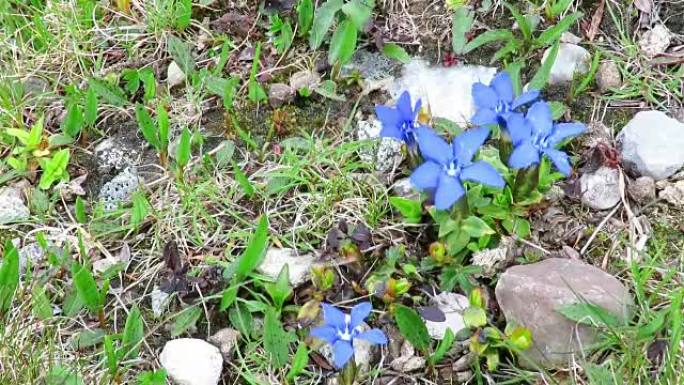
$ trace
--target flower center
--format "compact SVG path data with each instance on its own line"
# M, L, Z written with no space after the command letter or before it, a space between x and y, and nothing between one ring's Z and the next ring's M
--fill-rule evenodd
M509 111L509 104L504 101L498 101L497 105L495 106L494 110L497 114L501 114Z
M452 160L452 161L448 163L449 164L443 166L443 168L447 175L451 177L455 177L460 174L461 168L461 167L456 160Z
M535 134L532 139L533 139L532 142L534 146L538 149L541 149L549 147L548 138L548 136L543 134Z
M345 314L345 325L344 330L340 330L340 329L337 330L337 334L339 338L345 341L351 341L352 339L352 331L350 331L351 317L349 314Z

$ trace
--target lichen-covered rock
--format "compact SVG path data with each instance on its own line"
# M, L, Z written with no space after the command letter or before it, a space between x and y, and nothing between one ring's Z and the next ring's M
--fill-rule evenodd
M485 276L493 276L503 264L511 255L511 250L515 243L514 239L510 237L503 237L498 247L489 249L483 249L472 254L472 263L473 265L482 267L482 274Z
M20 222L26 220L30 217L30 211L25 203L23 194L20 188L13 187L8 187L0 188L0 225L4 224Z
M621 199L619 181L620 176L619 171L620 170L604 166L591 173L585 173L580 177L581 201L586 205L596 210L606 210L615 206Z
M303 70L292 74L289 81L291 89L295 91L298 91L302 89L307 89L312 90L316 88L319 84L321 79L319 74L315 72L307 70Z
M395 195L407 199L416 200L420 200L420 192L408 177L397 180L392 186L392 190Z
M359 141L370 140L378 140L378 144L375 148L364 151L360 154L363 160L375 164L377 170L383 172L387 172L398 166L402 161L404 157L402 153L402 142L392 138L380 138L380 134L382 127L381 122L376 119L372 118L369 120L359 120L357 124L357 136Z
M617 64L613 61L604 61L600 63L600 64L596 73L595 79L600 92L605 92L611 89L617 88L621 87L622 83L621 73L620 72Z
M159 357L162 366L166 371L171 379L178 385L216 385L219 381L223 365L223 358L218 348L202 339L184 338L167 341Z
M608 311L626 323L631 317L631 308L633 302L628 289L614 277L596 267L577 260L552 258L534 264L514 266L505 271L500 277L495 290L497 301L508 323L515 323L531 330L533 338L533 346L521 355L521 364L534 369L535 364L549 368L568 366L573 362L573 355L580 354L581 348L587 348L597 341L597 331L592 327L569 320L558 311L565 306L589 302Z
M134 166L138 157L138 152L134 149L112 138L108 138L99 143L95 149L95 153L97 160L97 168L100 173L109 173L115 171L121 171L128 167Z
M638 178L629 184L628 189L629 196L637 202L642 203L647 203L655 199L656 195L656 189L655 182L652 177L644 176Z
M299 255L296 250L288 248L270 248L267 252L261 264L257 267L257 271L275 280L278 276L285 265L288 265L289 279L291 285L296 287L304 283L310 279L311 275L311 269L318 258L312 253Z
M672 205L679 208L684 207L684 180L667 185L660 193L659 197L667 202Z
M650 30L645 32L639 40L639 46L644 54L648 57L652 58L665 52L670 45L672 38L672 34L664 24L657 24Z
M236 330L229 328L225 328L220 330L210 337L209 336L208 341L218 347L222 354L226 362L230 362L232 357L233 351L235 347L240 336L240 332Z
M553 85L567 83L572 81L576 73L581 74L586 74L589 70L590 66L591 54L584 48L575 44L565 43L561 43L558 52L556 59L553 64L550 72L549 83ZM550 53L550 49L547 49L544 54L542 60L543 63Z
M100 190L99 195L99 199L104 202L104 207L105 211L112 211L117 209L120 204L129 202L133 194L139 187L141 182L139 176L134 168L128 168L116 176L110 181L105 184Z

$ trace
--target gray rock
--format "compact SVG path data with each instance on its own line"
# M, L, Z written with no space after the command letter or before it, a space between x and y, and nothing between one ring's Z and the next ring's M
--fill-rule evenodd
M579 44L582 40L581 38L568 31L562 33L560 39L561 42L564 43L575 44Z
M156 285L150 295L151 307L153 314L153 318L157 319L161 317L167 309L170 302L170 294L166 293L159 288Z
M587 50L580 46L573 44L565 43L561 43L559 47L558 53L550 72L549 83L553 85L566 83L572 81L576 73L585 74L589 71L591 56ZM544 52L542 60L543 63L550 53L550 48Z
M592 173L585 173L580 177L581 199L582 203L596 210L606 210L615 206L621 199L619 181L619 170L604 166Z
M534 368L533 363L549 368L571 365L572 356L597 341L596 331L591 327L571 321L558 312L561 307L587 301L603 308L625 321L631 318L631 307L633 303L628 290L614 277L595 267L580 261L552 258L537 263L512 267L501 275L495 290L497 300L507 322L523 326L531 330L533 338L533 346L523 354L521 362L524 366Z
M285 265L288 265L290 283L294 288L308 281L311 276L311 269L315 264L318 258L312 253L299 255L296 250L288 248L270 248L266 253L263 261L257 269L258 272L275 280L278 276Z
M128 168L116 176L110 181L103 185L99 193L99 199L104 202L104 207L105 211L113 211L117 209L120 204L130 202L132 195L139 187L141 182L134 168Z
M34 269L36 265L37 265L45 259L46 253L44 249L36 242L32 242L20 248L18 252L19 256L19 263L20 273L25 273L29 265Z
M599 91L605 92L613 88L620 88L622 85L622 81L621 74L619 70L618 65L613 61L602 61L597 70L595 78Z
M182 338L166 342L159 358L162 366L166 371L171 379L178 385L214 385L218 384L222 370L223 364L223 358L218 348L203 340L190 338Z
M482 267L482 273L484 276L491 277L500 269L504 262L508 260L509 257L512 257L511 252L512 248L515 244L515 240L510 237L503 237L498 247L490 249L484 249L472 254L472 263L473 265Z
M660 54L664 53L671 43L672 38L672 34L664 24L657 24L650 30L645 32L639 40L639 46L643 52L647 57L652 58Z
M236 330L229 328L225 328L220 330L212 336L208 338L208 342L209 342L218 347L223 356L223 357L226 362L230 362L232 357L233 351L235 347L240 336L240 332Z
M374 118L370 120L359 120L357 124L357 136L359 141L368 140L375 140L379 139L379 144L372 149L365 150L360 154L363 160L376 165L376 170L383 172L387 172L395 168L403 161L404 157L402 153L402 142L391 138L380 138L380 134L382 127L381 122Z
M401 351L400 356L394 359L390 364L393 369L400 372L409 372L424 368L426 364L426 360L422 357L415 354L415 349L408 341L404 341L401 347Z
M393 75L398 67L398 63L379 52L375 51L372 52L364 49L360 49L355 52L350 62L341 67L341 72L342 76L351 76L355 73L359 73L362 79L364 92L368 92L380 89L390 85L394 79Z
M647 203L655 199L656 195L656 191L655 182L652 177L643 176L638 178L629 184L627 189L629 194L636 202L643 203Z
M629 171L639 176L649 176L658 181L675 174L684 164L684 124L658 111L643 111L636 114L618 135L618 140L621 150L623 164Z
M30 210L26 205L21 188L8 186L0 189L0 225L25 221L30 217Z
M270 105L275 108L291 102L294 100L294 91L289 85L282 83L275 83L270 86L268 96Z
M167 71L167 82L170 87L178 86L184 83L186 78L186 75L174 60L169 65Z
M470 119L475 112L472 96L472 86L477 82L489 83L497 71L497 68L467 65L448 67L432 67L427 62L416 59L405 65L401 76L394 81L388 89L393 98L397 99L402 92L408 91L414 102L420 97L423 106L429 106L430 111L433 116L448 119L464 127L468 125Z
M444 314L446 318L444 322L436 322L429 320L424 320L429 333L432 338L438 340L443 339L447 329L450 329L455 334L466 328L463 318L463 312L470 306L468 298L460 294L455 293L443 292L436 296L432 300L432 305L440 309Z
M679 208L684 207L684 181L678 181L668 185L660 192L659 197L667 202L672 205Z
M290 87L295 91L299 91L301 89L305 89L313 90L319 85L321 80L319 74L315 72L307 70L302 70L291 75L289 82Z
M135 165L138 157L138 152L134 149L112 138L108 138L99 143L95 149L95 153L97 160L97 165L99 173L109 173L113 171L120 171L128 167Z
M409 177L408 177L397 180L393 185L392 188L393 193L397 196L408 199L415 200L420 200L420 193L418 189L414 186Z

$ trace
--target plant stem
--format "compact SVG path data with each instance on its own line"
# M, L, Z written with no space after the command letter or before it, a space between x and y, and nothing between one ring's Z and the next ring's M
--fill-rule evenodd
M353 385L355 378L357 370L354 354L352 356L348 362L343 368L340 372L339 378L341 385Z
M509 133L505 129L501 129L498 144L500 158L504 164L508 164L509 159L513 148L511 139Z
M105 317L104 308L103 308L99 310L98 314L98 318L100 326L102 329L106 329L107 325L106 319Z
M466 217L470 215L470 212L468 204L467 195L465 194L455 202L452 208L451 214L451 218L457 222L459 222Z
M523 201L529 197L531 193L537 189L539 184L539 164L537 164L527 168L518 170L513 188L513 195L515 203Z

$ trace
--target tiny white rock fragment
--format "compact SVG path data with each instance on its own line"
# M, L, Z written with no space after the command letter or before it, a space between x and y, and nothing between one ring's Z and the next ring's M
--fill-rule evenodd
M275 280L278 276L285 265L288 265L290 284L294 287L301 285L310 279L311 275L311 269L314 265L317 259L313 253L298 255L296 250L288 248L270 248L266 253L263 261L257 269L258 272Z
M186 75L174 60L169 65L167 71L167 82L170 87L174 87L183 84L186 78Z

